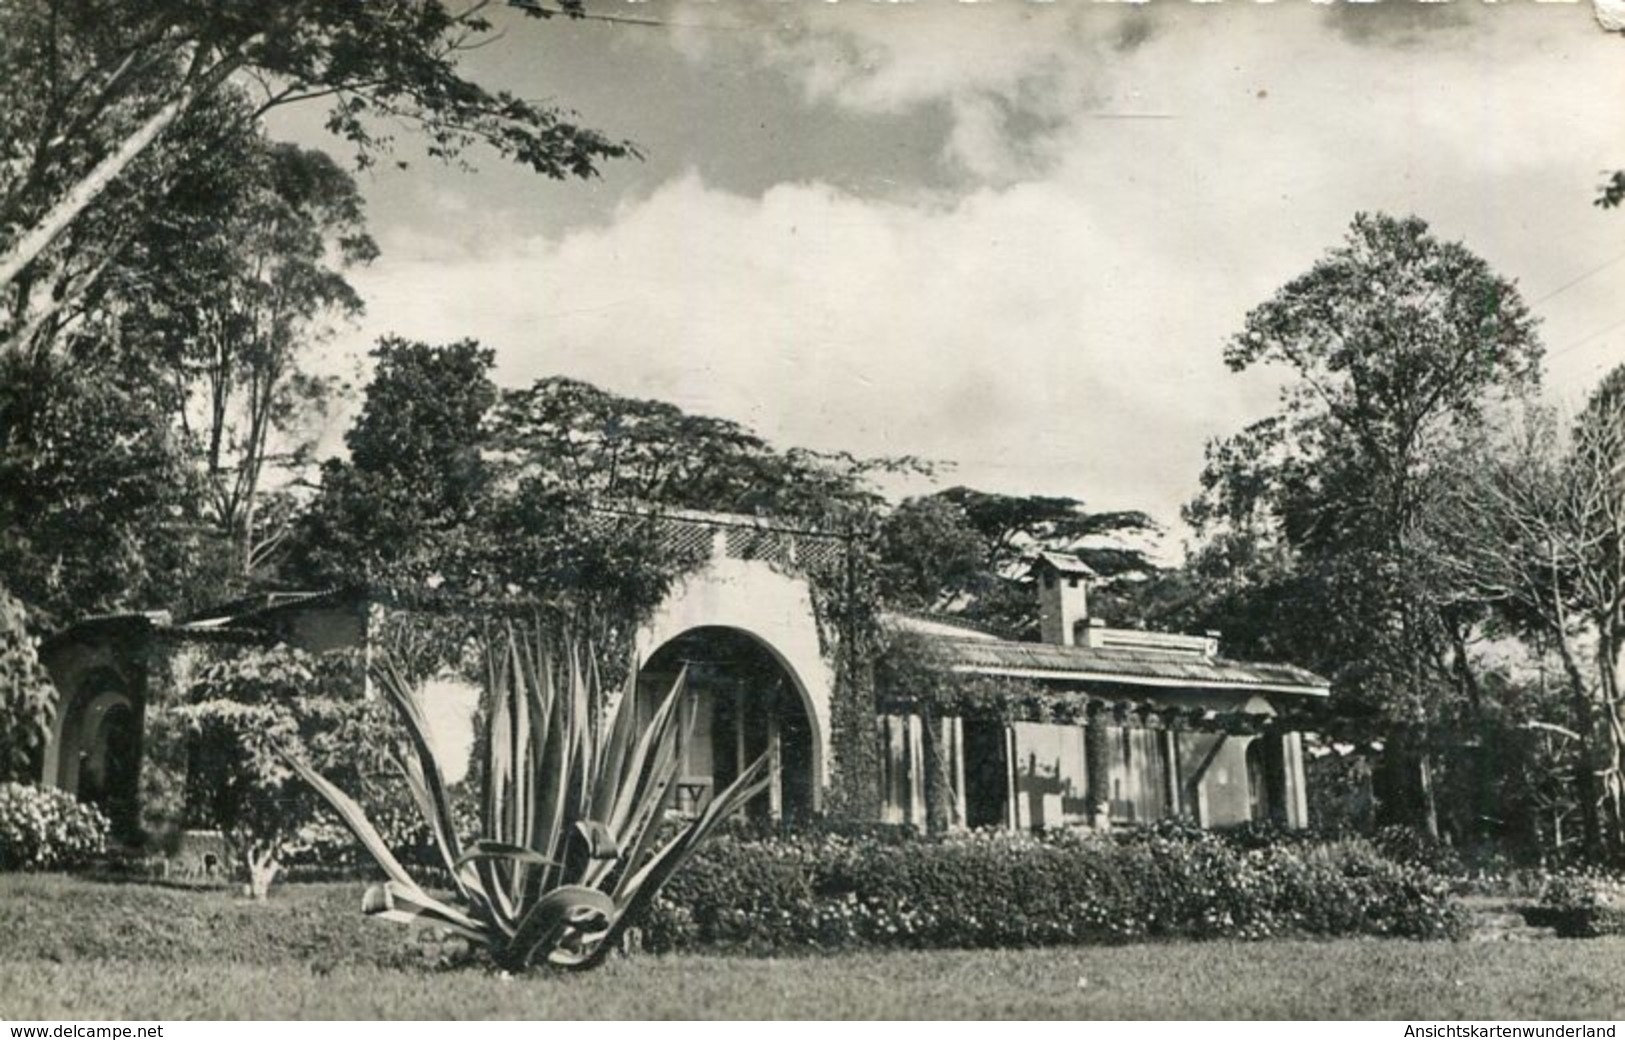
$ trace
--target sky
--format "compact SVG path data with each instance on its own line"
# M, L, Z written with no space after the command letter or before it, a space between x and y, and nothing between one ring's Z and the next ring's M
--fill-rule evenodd
M368 312L328 344L328 366L352 365L386 332L437 343L473 336L496 351L498 382L516 387L558 373L745 423L781 446L923 456L949 465L936 485L1075 496L1094 509L1146 509L1179 535L1178 508L1197 492L1205 444L1273 411L1281 372L1230 373L1220 355L1249 310L1336 245L1357 211L1416 214L1517 282L1542 322L1549 395L1571 405L1625 355L1625 215L1591 205L1606 170L1625 165L1625 38L1600 30L1588 4L1349 3L825 2L810 0L599 0L590 10L662 24L528 19L494 5L499 36L466 59L480 81L577 111L582 122L637 145L643 159L610 163L594 181L552 182L477 154L474 171L433 163L403 134L405 169L381 168L361 178L381 259L352 274ZM318 143L321 112L302 107L279 115L272 131Z

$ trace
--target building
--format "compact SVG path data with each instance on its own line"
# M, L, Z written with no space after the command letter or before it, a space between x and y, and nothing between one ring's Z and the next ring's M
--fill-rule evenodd
M926 822L930 772L936 768L952 798L948 818L969 827L1109 826L1181 817L1211 828L1265 819L1296 828L1308 825L1302 741L1289 721L1320 709L1330 692L1327 681L1296 666L1235 661L1219 655L1216 635L1190 636L1105 627L1088 614L1088 593L1094 575L1076 558L1043 553L1031 570L1042 636L1038 643L1010 641L947 619L897 616L892 624L922 640L947 678L935 689L901 691L882 710L884 817L895 822Z
M1215 640L1103 628L1088 618L1089 569L1070 557L1044 556L1033 571L1044 642L1014 643L954 622L895 615L884 624L930 645L943 670L926 691L876 691L878 708L855 736L836 733L838 663L848 641L815 613L815 575L840 575L847 548L843 538L749 517L670 510L633 517L657 537L694 549L701 562L678 582L636 635L637 695L651 706L682 673L689 687L676 805L693 812L764 751L776 760L776 781L751 812L792 825L823 813L837 775L838 739L876 741L882 819L925 826L933 798L950 826L1101 826L1183 814L1214 827L1266 816L1294 826L1305 823L1302 752L1295 732L1233 733L1240 719L1256 730L1327 693L1326 682L1291 666L1249 664L1219 658ZM103 805L125 834L137 827L145 716L185 675L187 658L205 644L290 644L313 652L365 648L379 642L395 615L447 609L428 596L409 602L397 593L352 589L264 595L177 620L161 612L86 619L46 641L41 656L62 695L42 779ZM449 781L466 768L478 688L450 665L425 685L425 700ZM1009 702L1041 702L1041 710L988 712L988 692ZM604 523L624 522L626 511L605 510ZM969 683L983 701L961 702Z

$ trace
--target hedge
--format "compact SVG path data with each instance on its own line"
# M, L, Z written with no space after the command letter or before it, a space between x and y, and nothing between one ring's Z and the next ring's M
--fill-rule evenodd
M1447 883L1425 868L1388 862L1364 842L1241 849L1215 835L1173 831L1117 838L1061 836L1048 839L996 831L904 842L834 835L753 840L728 836L710 842L674 878L642 922L646 949L730 949L763 952L861 947L984 948L1118 942L1166 937L1256 939L1285 935L1316 936L1373 935L1431 939L1457 937L1465 931L1466 913L1449 898Z

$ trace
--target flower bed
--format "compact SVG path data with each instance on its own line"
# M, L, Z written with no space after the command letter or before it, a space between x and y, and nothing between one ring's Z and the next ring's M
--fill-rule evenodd
M725 948L759 951L864 947L982 948L1113 942L1166 937L1256 939L1285 935L1378 935L1417 938L1451 938L1463 932L1466 914L1449 899L1447 882L1423 868L1392 863L1360 841L1240 849L1213 834L1147 832L1120 839L1064 835L1048 838L993 832L905 842L833 835L759 840L720 837L675 878L644 921L645 945L652 950Z
M80 803L70 794L55 788L8 782L0 784L0 869L50 870L83 865L104 852L109 832L109 824L105 816L93 806Z

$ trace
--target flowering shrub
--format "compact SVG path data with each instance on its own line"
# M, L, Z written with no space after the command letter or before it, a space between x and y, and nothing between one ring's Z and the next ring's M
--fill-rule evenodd
M1589 937L1625 934L1625 878L1593 870L1557 872L1549 877L1541 894L1539 905L1526 913L1530 923L1552 927L1561 935L1567 937Z
M58 789L7 782L0 784L0 869L48 870L80 865L104 852L110 825L106 817L93 806L78 802L72 795Z
M1424 869L1389 863L1362 842L1242 850L1211 834L1171 831L1163 835L1143 831L1129 841L1080 836L1045 837L987 831L913 843L831 835L763 840L720 839L671 884L644 921L646 945L652 949L727 947L758 950L871 946L978 948L1112 942L1165 937L1256 939L1282 935L1382 935L1421 938L1453 937L1464 929L1465 913L1450 901L1446 883Z
M1401 825L1391 825L1378 830L1372 838L1373 843L1382 855L1397 862L1421 866L1436 872L1463 876L1467 871L1460 855L1455 849L1436 838L1431 838L1413 828Z

